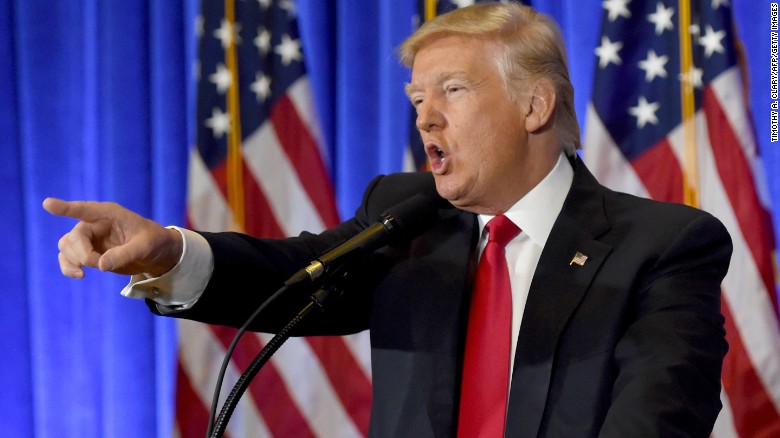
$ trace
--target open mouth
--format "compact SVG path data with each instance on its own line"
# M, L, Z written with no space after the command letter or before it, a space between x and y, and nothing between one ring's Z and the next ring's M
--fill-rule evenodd
M431 161L444 161L445 157L444 151L438 146L434 144L430 144L426 146L426 153L428 157Z
M431 166L431 170L437 173L441 171L445 163L447 155L442 148L435 144L430 143L426 145L425 150L429 160Z

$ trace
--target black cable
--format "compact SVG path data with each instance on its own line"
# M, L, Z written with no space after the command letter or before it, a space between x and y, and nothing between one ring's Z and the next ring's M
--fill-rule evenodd
M247 331L249 326L267 306L287 290L287 285L280 288L255 310L255 311L238 331L234 337L224 357L216 383L211 405L207 432L206 437L212 436L219 396L224 377L232 355L242 335Z
M227 424L241 397L246 390L253 379L262 367L290 336L290 333L294 328L306 315L314 306L314 302L310 302L301 312L280 331L269 342L256 357L235 384L231 392L228 396L225 401L211 433L210 438L218 438L222 437L225 431Z
M309 297L309 301L288 324L269 341L238 380L227 398L219 415L214 422L219 392L224 377L225 365L229 360L240 336L246 331L248 326L267 306L288 289L286 285L275 293L258 308L235 336L234 340L226 354L225 362L219 376L210 415L207 438L219 438L224 434L227 424L241 397L253 379L262 367L290 336L293 329L300 322L314 309L324 310L329 303L342 295L343 291L337 282L320 288ZM340 269L338 273L341 280L346 274Z

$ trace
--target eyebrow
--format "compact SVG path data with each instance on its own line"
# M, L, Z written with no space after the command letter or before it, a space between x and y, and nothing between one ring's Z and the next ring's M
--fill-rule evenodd
M470 82L472 82L468 79L468 75L463 71L456 71L452 72L447 72L438 74L435 78L434 82L438 84L442 83L450 79L464 79ZM407 97L411 97L412 93L419 91L423 88L418 85L413 83L406 83L404 88L406 93Z
M409 99L410 97L411 99L411 94L415 92L420 90L420 87L415 84L410 83L406 83L404 87L405 93Z

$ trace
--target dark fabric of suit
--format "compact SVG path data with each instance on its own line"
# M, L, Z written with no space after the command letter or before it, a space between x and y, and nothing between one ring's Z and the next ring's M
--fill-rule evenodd
M532 281L518 341L511 385L506 437L637 437L708 436L718 413L721 363L727 349L720 307L720 283L727 270L731 252L730 236L718 220L702 211L680 205L655 202L611 191L598 184L579 159L574 159L574 182L544 249ZM455 437L460 373L478 230L476 216L445 205L441 206L439 223L410 242L393 245L362 258L369 262L354 267L344 281L344 295L324 312L316 315L301 326L298 335L344 334L370 329L372 347L373 399L370 435L377 437ZM293 273L330 248L370 225L388 208L421 191L435 191L432 175L421 173L380 176L371 183L354 218L320 235L307 234L275 242L232 233L204 234L215 253L215 270L207 289L194 307L175 316L211 323L237 326ZM251 329L261 331L277 331L300 309L309 294L294 290L275 303ZM576 252L589 256L582 266L570 263Z

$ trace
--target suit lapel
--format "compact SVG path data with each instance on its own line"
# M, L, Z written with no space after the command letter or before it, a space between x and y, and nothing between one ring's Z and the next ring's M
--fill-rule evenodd
M597 240L609 227L603 208L603 189L578 158L574 162L575 173L572 186L543 251L532 281L518 339L510 393L507 424L507 436L537 436L544 411L557 344L561 333L571 315L577 307L611 248Z
M477 246L478 230L476 215L452 208L441 211L440 225L430 236L434 245L430 246L437 249L425 258L432 269L440 269L443 262L448 265L446 278L434 289L427 290L423 293L438 303L434 312L430 312L431 306L417 306L421 309L428 309L425 316L439 328L434 335L441 341L435 353L440 358L435 361L434 375L429 376L433 383L427 398L428 413L434 435L442 438L454 436L456 432L456 425L465 334L465 324L462 322L467 320L470 291L476 262L473 248Z

